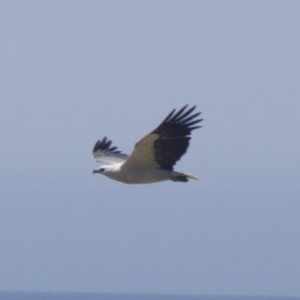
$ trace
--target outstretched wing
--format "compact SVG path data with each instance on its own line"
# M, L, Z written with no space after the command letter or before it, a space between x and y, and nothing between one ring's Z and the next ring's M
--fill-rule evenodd
M132 153L126 162L125 165L136 164L140 164L146 166L159 166L165 169L173 170L173 167L186 151L189 145L190 137L192 130L202 127L200 126L194 126L204 119L196 119L201 114L200 112L192 114L196 107L195 105L187 110L187 105L177 111L173 110L169 114L157 128L138 142L135 147Z
M124 161L127 159L128 155L124 154L117 150L117 147L111 147L112 142L105 137L102 140L98 140L95 145L93 149L93 155L96 161L99 162L105 162L113 164L115 163L119 163Z

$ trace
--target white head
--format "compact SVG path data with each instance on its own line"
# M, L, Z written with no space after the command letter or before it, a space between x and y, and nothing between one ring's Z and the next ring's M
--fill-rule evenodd
M113 172L113 168L112 167L114 166L110 165L105 165L103 166L102 166L94 170L93 169L93 174L95 173L104 174L102 175L107 175L109 173Z
M112 179L117 179L115 178L119 177L119 166L117 165L105 165L93 170L93 174L98 173L106 176Z
M93 173L98 173L104 175L109 178L115 180L125 183L130 183L128 180L127 172L123 170L122 165L123 167L124 162L120 162L122 163L119 163L111 165L104 165L102 166L97 169L93 170Z

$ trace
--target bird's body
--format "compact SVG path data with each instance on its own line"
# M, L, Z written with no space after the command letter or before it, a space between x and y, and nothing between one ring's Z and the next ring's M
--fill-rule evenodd
M104 175L105 175L111 179L125 183L131 184L144 183L152 183L166 180L170 179L172 171L167 170L160 168L148 168L146 169L142 167L136 166L137 167L132 166L128 166L124 163L114 165L106 166Z
M121 182L130 184L151 183L168 180L186 182L188 178L197 179L197 176L173 171L173 166L187 150L190 138L189 136L192 130L201 126L191 126L203 120L202 119L194 120L200 113L190 115L195 108L194 106L185 112L186 106L185 106L174 115L174 109L157 128L137 143L131 155L129 156L116 150L118 147L110 147L112 142L105 138L95 144L93 151L94 158L99 162L107 162L110 164L102 166L94 171L94 173L100 173L110 178Z

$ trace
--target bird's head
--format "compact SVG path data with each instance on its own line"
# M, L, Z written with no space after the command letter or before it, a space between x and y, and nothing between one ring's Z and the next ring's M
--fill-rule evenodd
M113 165L104 165L106 166L102 166L94 170L93 169L93 174L98 173L109 177L114 174L116 170L114 169L117 168Z

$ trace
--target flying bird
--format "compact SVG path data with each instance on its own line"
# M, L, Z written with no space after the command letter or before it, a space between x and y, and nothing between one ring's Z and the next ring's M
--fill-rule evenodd
M189 145L190 137L192 130L202 127L196 125L204 119L197 118L202 112L192 114L196 106L190 108L186 105L177 112L174 108L158 127L136 143L131 155L127 155L118 150L114 145L112 148L112 142L105 137L101 140L97 141L93 149L93 156L97 162L108 163L108 165L103 165L92 172L99 173L104 175L111 179L125 183L130 184L153 183L168 180L176 182L187 182L189 178L194 179L199 178L195 175L173 171L173 167L176 163L186 152Z

